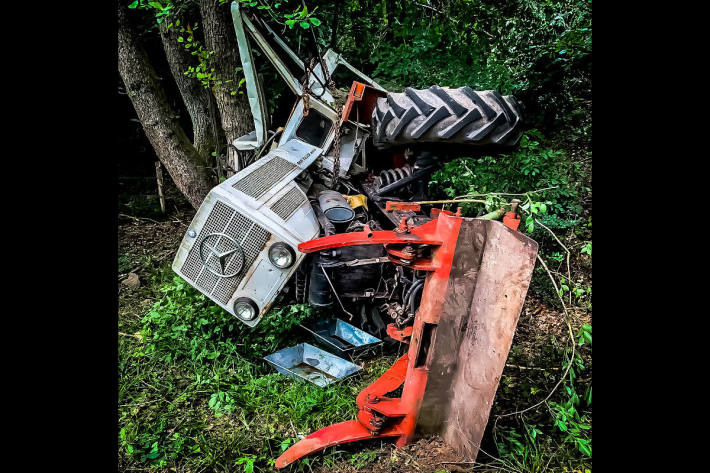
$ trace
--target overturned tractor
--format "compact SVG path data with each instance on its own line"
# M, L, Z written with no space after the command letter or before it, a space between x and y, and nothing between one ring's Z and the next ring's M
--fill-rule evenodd
M426 204L428 177L445 161L463 155L510 150L518 143L522 130L521 105L512 97L465 87L452 89L435 85L425 90L407 88L401 93L389 93L330 49L309 62L303 61L257 16L234 1L232 12L255 130L231 144L242 153L251 156L247 166L211 190L192 221L175 258L172 269L225 310L249 326L255 326L279 297L332 309L333 313L349 321L331 325L360 331L357 337L386 338L410 345L408 351L383 376L358 396L359 418L316 431L291 447L275 463L280 469L303 456L333 445L368 438L395 437L399 446L409 442L418 434L439 433L465 456L475 459L532 273L538 244L517 231L518 218L513 207L502 223L489 218L468 218ZM251 52L249 36L298 98L286 124L271 132L263 93ZM309 369L323 377L338 378L324 367L339 365L313 354ZM337 355L347 356L349 339L342 333L331 333ZM280 367L285 374L299 375L287 367ZM400 397L388 395L402 387Z

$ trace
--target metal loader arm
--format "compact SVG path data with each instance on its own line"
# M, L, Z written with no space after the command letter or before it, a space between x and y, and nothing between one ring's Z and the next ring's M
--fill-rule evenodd
M396 445L400 447L412 441L417 433L426 434L439 433L456 451L475 460L511 343L535 262L537 243L500 222L484 219L464 218L442 210L429 222L417 227L409 227L404 220L395 231L370 231L328 236L300 244L299 251L310 252L336 247L363 244L384 244L391 262L428 272L422 292L422 298L412 326L402 330L390 323L387 332L394 338L409 344L409 350L377 381L361 392L356 401L359 408L358 419L326 427L309 435L286 450L276 461L275 468L282 468L309 454L337 444L372 438L397 437ZM392 398L385 396L399 385L403 385L401 397ZM423 246L432 251L429 259L425 254Z
M248 98L255 126L255 132L235 140L234 145L239 149L258 149L265 143L269 126L268 113L262 85L258 78L247 34L252 38L294 94L300 96L304 93L301 81L294 73L300 74L306 71L304 63L288 45L280 38L266 22L257 17L252 21L238 2L234 1L230 7L243 71L245 79ZM347 62L341 55L329 49L323 55L322 59L313 69L309 78L309 87L312 92L310 100L328 118L335 120L335 101L329 90L324 85L326 81L325 77L331 75L337 67L341 65L347 68L364 81L376 88L384 90L380 85ZM293 72L280 54L285 54L299 69ZM268 38L281 48L281 53L274 48ZM323 67L327 69L327 74L323 72Z

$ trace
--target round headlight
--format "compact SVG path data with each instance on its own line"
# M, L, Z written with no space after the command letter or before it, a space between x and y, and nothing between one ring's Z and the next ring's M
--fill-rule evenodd
M245 297L241 297L235 300L234 307L234 312L237 317L244 320L249 321L255 318L259 312L258 307L251 299Z
M278 268L285 269L293 265L296 256L294 250L288 245L282 242L277 242L270 246L268 254L271 263Z

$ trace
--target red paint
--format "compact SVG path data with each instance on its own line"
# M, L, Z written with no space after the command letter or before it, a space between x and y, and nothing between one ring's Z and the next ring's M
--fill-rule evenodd
M408 343L413 331L413 327L409 326L401 330L397 329L396 325L389 323L386 328L386 332L390 337L403 343Z
M513 230L517 230L519 225L521 221L520 217L517 213L510 211L512 212L506 212L503 218L503 224L505 225Z
M435 207L433 207L430 212L430 217L433 219L437 219L440 214L451 215L451 216L455 215L452 211L440 209ZM457 208L457 212L460 214L460 209ZM461 215L456 215L456 216L460 216Z
M397 231L366 231L334 235L302 243L298 248L305 253L336 247L363 244L384 244L393 263L403 264L399 259L405 255L412 260L406 264L414 268L429 271L423 289L421 303L413 326L400 331L390 323L386 332L395 338L402 340L407 336L411 337L408 353L403 356L383 375L359 394L356 401L359 409L358 419L333 425L312 433L285 451L276 461L276 468L282 468L304 456L334 445L371 438L397 437L396 446L403 446L414 440L416 423L428 379L426 363L416 366L425 323L438 325L441 314L441 309L447 292L449 275L462 218L445 211L438 212L438 218L417 227L405 226ZM430 259L416 258L416 247L419 243L436 246ZM402 398L389 398L384 395L403 385ZM403 249L407 246L414 247L414 254Z
M417 212L421 210L421 205L418 203L407 202L387 201L386 204L386 211L412 211Z
M357 120L364 123L369 123L370 118L376 105L377 97L386 97L386 92L363 83L354 80L342 111L342 121L352 120L353 121Z
M356 420L351 420L326 427L315 432L306 437L288 449L276 460L275 464L276 468L280 469L285 467L307 454L316 452L332 446L349 442L368 439L373 437L368 430L364 427ZM401 434L394 428L385 429L378 437L385 437L398 436Z

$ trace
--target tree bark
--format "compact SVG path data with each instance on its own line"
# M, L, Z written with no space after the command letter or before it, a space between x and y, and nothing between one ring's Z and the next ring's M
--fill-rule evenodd
M175 113L170 106L161 83L149 61L146 53L137 41L137 35L129 23L127 8L123 2L119 2L118 13L118 69L127 91L146 134L158 157L163 164L177 186L196 210L213 185L209 168L204 166L204 161L188 138Z
M160 36L169 66L191 120L193 131L193 138L192 143L207 165L211 162L211 152L215 150L215 132L212 125L212 120L209 109L210 91L204 88L198 80L188 77L184 74L190 66L194 66L198 63L190 53L177 39L180 35L176 27L168 28L168 22L164 21L160 25Z
M200 9L205 40L205 47L214 52L211 63L217 80L223 83L213 86L213 91L221 119L221 124L226 136L227 142L231 144L233 140L252 131L254 127L245 87L241 89L243 93L231 94L237 87L240 77L237 73L236 68L242 68L238 53L238 47L231 16L229 3L217 4L217 0L200 0ZM228 162L233 169L240 171L239 162L234 149L228 146Z

